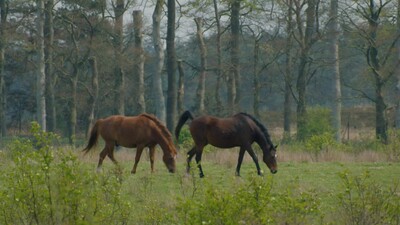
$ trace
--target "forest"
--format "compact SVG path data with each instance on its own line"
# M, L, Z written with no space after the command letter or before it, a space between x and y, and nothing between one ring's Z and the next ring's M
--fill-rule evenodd
M262 120L268 127L277 128L280 137L302 141L311 136L308 126L314 111L323 112L323 116L329 117L329 129L339 143L349 127L367 127L373 131L373 136L384 143L388 143L391 129L400 126L399 100L400 24L399 19L400 1L382 0L321 1L317 0L205 0L166 1L160 0L137 1L133 0L1 0L0 51L0 120L2 137L26 134L32 121L37 121L43 130L59 133L73 145L80 136L84 138L95 120L114 114L135 115L145 112L154 114L172 130L180 113L188 109L199 115L229 116L237 112L247 112ZM359 125L355 125L354 115L360 115Z

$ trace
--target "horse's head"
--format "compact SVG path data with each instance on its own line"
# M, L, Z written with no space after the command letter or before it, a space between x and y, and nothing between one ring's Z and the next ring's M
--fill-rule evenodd
M176 152L175 155L165 154L164 153L163 160L167 168L170 173L175 173L176 169Z
M270 145L269 150L264 152L263 160L266 164L270 170L272 174L278 173L277 172L277 167L276 157L277 157L276 153L277 145Z

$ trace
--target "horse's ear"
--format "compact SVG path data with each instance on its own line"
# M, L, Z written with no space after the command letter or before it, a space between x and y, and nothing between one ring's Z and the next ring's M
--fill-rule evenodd
M280 144L278 144L274 146L274 149L277 149L279 145Z

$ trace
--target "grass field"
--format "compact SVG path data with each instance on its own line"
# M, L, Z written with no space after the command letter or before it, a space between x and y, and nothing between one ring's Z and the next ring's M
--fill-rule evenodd
M195 199L200 202L208 202L203 198L211 198L207 194L210 189L217 194L232 196L238 195L239 189L252 189L251 184L266 185L270 191L270 195L277 196L288 195L289 199L284 198L285 202L277 202L277 208L285 208L280 204L300 204L289 207L301 207L296 212L283 212L284 214L291 213L292 217L297 217L296 213L303 213L301 203L316 205L318 213L311 213L305 219L291 218L287 221L283 220L277 224L289 222L289 224L341 224L345 223L358 224L363 220L351 215L345 219L343 212L350 203L344 201L377 201L376 204L381 204L375 199L362 199L362 195L369 191L387 191L395 190L393 194L399 199L400 191L398 187L400 183L400 163L383 161L383 156L370 157L371 153L360 153L360 155L367 155L368 160L376 159L376 162L353 162L349 160L342 162L330 157L331 161L317 162L308 161L305 153L285 153L285 160L279 163L279 172L274 175L270 174L265 164L261 164L265 172L263 177L256 176L256 169L249 156L246 157L241 171L242 178L234 176L237 154L237 150L218 150L204 154L202 164L206 177L202 179L198 178L198 170L193 162L191 175L185 174L185 161L183 156L179 157L178 170L176 174L169 174L158 156L155 173L150 173L150 166L145 154L142 158L136 175L129 174L133 161L134 152L122 151L115 156L122 159L122 176L124 180L124 192L134 205L135 209L132 216L146 224L149 220L153 222L158 220L147 216L152 215L162 215L174 212L176 206L183 199ZM341 196L349 189L353 188L353 199L341 200ZM105 171L112 171L114 167L110 161L106 162ZM90 163L94 170L96 165L97 153ZM289 160L291 158L300 158L301 161ZM349 153L349 159L355 156ZM305 195L309 199L300 199ZM339 159L346 156L339 154ZM343 220L338 220L338 215ZM229 222L221 224L232 224ZM367 189L373 186L372 190ZM396 206L398 211L400 206Z
M99 149L85 156L77 149L47 146L34 152L30 143L19 142L1 152L0 157L2 176L0 180L0 196L2 200L0 207L0 224L400 224L400 163L390 161L384 152L368 151L349 153L333 149L320 155L318 162L310 153L291 149L287 146L281 146L278 158L278 173L274 175L270 174L266 165L262 163L263 177L257 176L255 166L247 154L241 169L241 177L234 176L238 153L238 149L226 150L209 149L203 156L203 167L206 178L200 179L194 163L190 175L185 174L185 149L180 150L177 173L170 175L162 162L160 150L156 158L156 172L151 173L147 154L143 154L136 175L130 175L135 151L126 149L116 152L116 157L120 164L119 168L112 164L110 160L105 160L102 173L95 173Z

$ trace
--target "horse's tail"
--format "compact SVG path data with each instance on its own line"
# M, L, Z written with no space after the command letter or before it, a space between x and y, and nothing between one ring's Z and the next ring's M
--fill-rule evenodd
M188 110L186 111L180 116L179 120L175 129L175 137L177 141L179 138L179 134L181 129L185 122L189 119L193 120L194 118L193 114L189 111Z
M94 146L96 146L98 139L99 131L98 133L99 121L97 121L93 127L91 131L89 141L87 145L82 151L86 152L83 154L87 154Z

